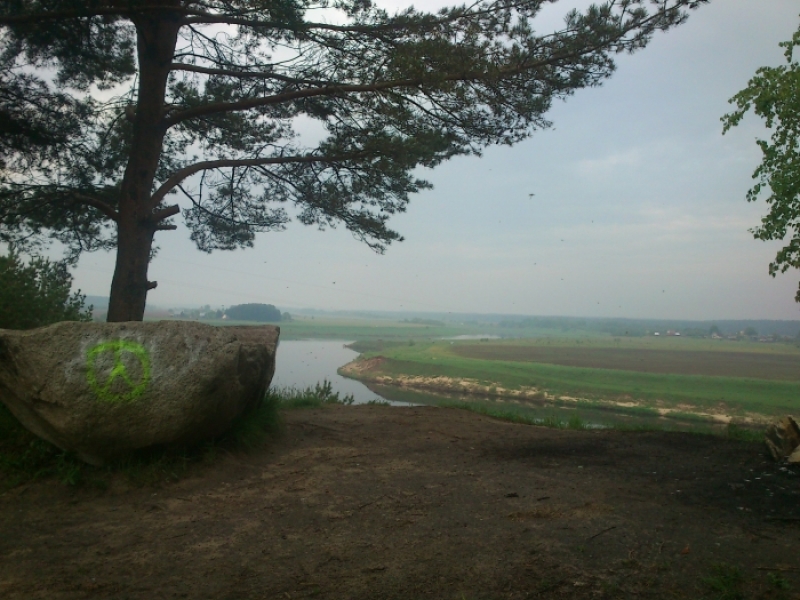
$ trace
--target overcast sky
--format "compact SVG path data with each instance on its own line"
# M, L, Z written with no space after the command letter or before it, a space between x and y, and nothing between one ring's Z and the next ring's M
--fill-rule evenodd
M758 67L784 61L779 42L790 38L800 21L797 0L714 0L693 13L686 24L658 37L643 51L619 58L617 72L600 88L581 90L565 102L557 102L548 116L555 126L512 148L489 148L482 158L457 158L422 174L435 188L413 197L407 213L394 218L391 224L407 239L390 247L385 255L376 255L343 228L322 232L294 223L284 232L258 235L254 249L205 255L192 246L186 228L157 234L159 253L151 266L149 278L160 283L148 296L148 304L166 307L263 302L286 308L359 309L475 312L606 317L707 319L736 318L800 319L800 306L793 300L800 274L796 270L772 279L767 267L781 244L756 241L748 231L766 211L766 204L748 204L744 197L761 156L754 139L769 135L755 116L722 137L720 117L731 109L727 100L745 86ZM85 254L75 272L76 286L87 294L108 295L113 267L112 254ZM539 32L557 28L569 7L589 3L561 1L547 8L538 24ZM422 1L414 6L435 9L441 2Z

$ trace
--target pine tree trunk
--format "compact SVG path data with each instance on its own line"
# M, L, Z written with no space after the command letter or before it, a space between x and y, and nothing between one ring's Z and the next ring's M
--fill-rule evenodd
M147 273L154 232L148 227L137 223L135 219L129 219L124 223L121 218L118 227L118 243L115 270L112 281L107 321L143 321L147 295L150 285L147 279Z
M118 223L118 243L115 269L112 281L107 321L143 321L147 293L156 284L148 282L147 273L154 235L158 224L152 213L156 208L151 201L154 179L161 153L165 133L164 116L166 86L173 58L179 27L178 16L169 13L154 12L135 18L139 69L139 84L129 161L122 181Z

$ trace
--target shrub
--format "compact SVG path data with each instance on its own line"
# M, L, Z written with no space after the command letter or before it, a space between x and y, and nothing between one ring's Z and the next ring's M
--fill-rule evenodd
M54 262L42 257L34 257L26 264L22 262L19 256L12 250L5 256L0 257L0 328L11 329L28 329L46 325L61 321L92 321L92 307L84 307L85 297L79 292L71 293L72 279L65 262Z

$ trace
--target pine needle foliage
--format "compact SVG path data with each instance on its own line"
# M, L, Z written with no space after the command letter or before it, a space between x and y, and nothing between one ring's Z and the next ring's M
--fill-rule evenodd
M199 250L208 252L252 246L257 233L282 230L291 219L323 229L342 225L376 252L403 238L387 224L392 215L405 211L411 195L431 186L419 173L457 155L479 154L488 146L513 144L550 125L545 116L553 102L586 87L600 85L615 70L614 55L643 49L656 31L671 29L705 0L611 0L566 14L561 30L538 33L533 22L543 7L556 0L482 0L425 13L412 7L391 13L366 0L88 0L7 0L0 7L0 241L31 245L60 240L73 259L83 251L117 248L117 263L110 294L109 321L142 320L147 292L156 285L146 279L156 232L175 228L174 218L181 213ZM313 122L320 136L298 135Z
M26 264L13 250L4 256L0 256L0 329L29 329L63 321L92 321L92 306L85 307L85 297L79 291L72 293L72 277L68 270L68 266L63 262L54 262L42 257L34 257Z

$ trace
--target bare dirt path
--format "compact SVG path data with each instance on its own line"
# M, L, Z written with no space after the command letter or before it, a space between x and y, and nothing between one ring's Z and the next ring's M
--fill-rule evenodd
M158 488L126 489L121 484L105 491L71 490L51 481L12 490L0 497L0 599L27 599L307 598L703 598L723 597L715 586L742 592L729 598L800 598L800 474L768 461L761 446L690 434L564 431L502 422L467 412L431 407L399 408L364 406L288 411L284 436L265 449L202 466L190 478Z

